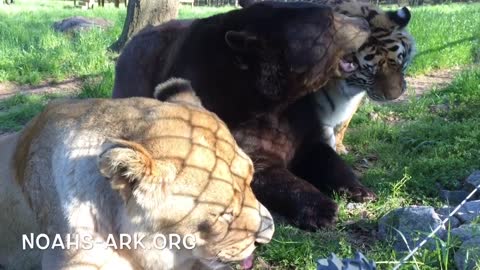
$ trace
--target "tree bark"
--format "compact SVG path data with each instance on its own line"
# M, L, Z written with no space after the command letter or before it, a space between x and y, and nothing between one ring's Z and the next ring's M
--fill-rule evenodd
M122 33L117 41L110 46L110 49L117 52L121 50L131 37L141 30L146 27L157 25L175 18L178 16L178 0L129 0L127 7L127 13Z

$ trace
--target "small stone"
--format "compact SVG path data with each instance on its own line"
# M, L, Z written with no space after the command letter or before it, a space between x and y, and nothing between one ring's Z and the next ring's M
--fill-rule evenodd
M437 105L432 105L429 107L430 111L430 112L435 113L444 113L449 111L450 110L450 106L447 104L439 104Z
M441 190L440 193L440 199L450 205L457 205L460 203L467 197L469 193L465 191L459 190L461 191L453 191L445 190Z
M375 112L371 112L370 111L369 116L372 121L377 121L379 118L379 114Z
M60 32L69 32L78 31L89 30L96 27L105 29L113 25L111 22L102 18L89 18L81 16L73 16L75 17L70 17L54 23L53 26L54 30Z
M361 203L353 203L351 202L347 204L346 207L347 210L354 210L362 208L362 206L365 204Z
M450 215L454 208L452 207L444 207L446 208L441 208L436 210L436 212L442 221ZM445 225L447 229L450 228L450 229L455 228L456 228L461 225L461 223L459 219L454 215L455 216L450 217L449 220Z
M476 171L475 171L464 181L467 183L467 187L471 190L472 190L476 187L480 185L480 170ZM480 192L480 191L476 191L479 192Z
M480 238L480 224L466 224L456 228L455 228L450 232L451 236L463 242L467 241L473 238Z
M411 206L413 207L400 208L392 211L379 220L379 235L382 239L393 242L393 246L396 251L407 251L408 247L413 248L433 230L437 227L441 225L441 220L437 213L435 213L434 208L429 206ZM426 248L435 248L435 239L430 239L427 243ZM443 225L437 234L438 237L442 238L446 231ZM405 237L407 244L403 239Z
M469 270L478 269L477 266L480 266L480 237L474 238L464 242L460 247L455 253L454 258L457 269L462 269Z
M462 223L470 223L473 221L480 219L480 200L477 200L473 201L466 202L455 215Z

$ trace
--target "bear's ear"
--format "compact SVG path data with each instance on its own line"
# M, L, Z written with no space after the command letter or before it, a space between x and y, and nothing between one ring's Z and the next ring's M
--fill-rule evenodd
M149 152L141 145L135 142L118 139L109 139L104 151L98 156L98 165L100 173L109 180L113 190L118 191L124 200L128 200L134 190L140 186L143 182L155 184L157 186L161 186L164 192L165 184L176 178L176 169L172 164L162 163L155 161Z
M225 41L230 48L235 51L242 52L246 52L260 47L261 43L257 36L251 33L246 32L242 31L228 31L225 35Z
M408 8L406 7L402 7L402 8L396 11L389 11L386 13L390 20L396 24L401 28L403 28L407 26L411 18L411 14Z

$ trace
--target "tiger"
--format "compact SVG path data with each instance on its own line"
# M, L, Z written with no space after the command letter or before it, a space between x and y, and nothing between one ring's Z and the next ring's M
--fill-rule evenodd
M301 2L309 2L332 7L335 11L348 16L364 18L369 24L371 33L369 39L356 52L351 55L351 65L343 69L351 70L347 78L333 79L319 91L313 93L306 97L315 108L317 120L322 128L320 132L323 140L339 153L344 154L349 153L342 142L351 119L360 106L366 94L371 100L381 102L394 100L403 94L406 89L405 72L411 63L416 51L415 41L411 34L406 30L411 18L411 13L407 7L403 7L395 11L384 11L374 5L358 0L291 0ZM254 4L257 0L245 0L240 2L240 6L245 7Z

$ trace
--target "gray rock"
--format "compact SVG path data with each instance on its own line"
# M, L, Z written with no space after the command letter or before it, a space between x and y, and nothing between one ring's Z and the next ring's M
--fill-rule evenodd
M476 187L480 185L480 170L478 171L474 171L465 181L469 190L473 190ZM478 190L477 192L477 197L479 197Z
M100 18L90 18L79 16L75 16L68 18L64 19L61 21L55 22L53 25L54 30L60 32L67 32L80 31L89 30L95 27L98 27L104 29L113 25L110 21Z
M394 249L397 251L408 251L407 243L410 248L412 248L422 240L434 229L441 224L441 220L437 213L435 213L434 208L429 206L411 206L413 207L400 208L392 211L379 220L379 236L386 241L392 241ZM428 248L435 248L435 239L430 239L425 246ZM444 236L446 231L444 225L437 234L441 239ZM405 237L407 244L403 239Z
M440 199L450 205L457 205L460 203L468 196L469 192L460 190L461 191L453 191L445 190L441 190L440 193Z
M452 229L450 233L452 237L458 239L462 242L468 241L469 240L473 238L480 238L480 224L466 224L456 228Z
M475 220L480 220L480 200L474 200L476 201L472 201L465 203L455 215L462 223L470 223Z
M478 238L474 238L464 242L456 252L454 258L457 269L462 270L466 269L467 270L480 269L480 237Z
M442 221L450 215L454 208L452 207L444 207L446 208L441 208L436 210L436 212ZM449 222L446 223L446 228L456 228L462 224L458 218L454 215L455 216L450 217Z

